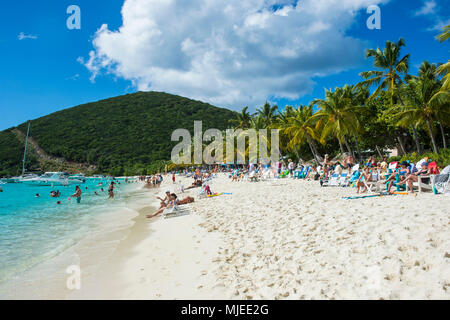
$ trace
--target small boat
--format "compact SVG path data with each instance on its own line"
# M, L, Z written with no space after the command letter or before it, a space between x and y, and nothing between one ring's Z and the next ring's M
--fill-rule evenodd
M86 182L86 178L84 174L80 173L81 174L77 174L69 176L68 178L71 183L69 184L82 184Z
M46 172L46 173L36 178L28 179L22 181L22 183L29 185L42 186L66 186L76 184L80 184L84 182L82 180L74 179L69 179L69 174L65 172Z

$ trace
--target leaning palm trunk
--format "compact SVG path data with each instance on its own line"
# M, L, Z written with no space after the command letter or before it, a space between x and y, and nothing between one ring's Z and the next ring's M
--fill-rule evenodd
M382 157L383 159L383 156L378 145L376 145L376 149L381 159Z
M427 126L431 139L434 153L438 153L439 151L439 150L436 143L435 138L433 131L432 126L430 119L426 119L426 122Z
M415 125L411 125L411 127L413 134L413 138L415 142L418 154L422 154L422 148L419 140L418 137L417 131L415 127L413 126Z
M294 149L298 159L300 162L300 155L298 149L296 145L294 145Z
M310 134L306 134L307 141L313 155L313 156L319 165L320 161L320 159L317 154L317 151L315 150L314 143L312 139L309 135Z
M341 152L341 154L345 154L345 149L344 151L343 145L341 139L338 139Z
M397 140L399 143L399 145L401 149L403 155L406 154L406 150L403 142L400 136L397 136Z
M344 137L346 136L343 136L343 140L345 145L346 145L347 148L349 153L350 153L353 158L355 158L354 152L353 151L346 138Z
M447 148L447 144L445 135L444 128L441 121L438 121L440 128L441 133L443 141L443 148L445 149Z
M413 124L410 126L413 134L413 139L416 145L417 151L420 155L422 152L422 148L419 140L418 137L417 131ZM402 98L401 99L401 95L399 93L398 97L401 104L403 106L405 105Z
M362 160L362 154L359 144L357 137L355 133L353 133L354 138L357 150L359 157L360 160Z

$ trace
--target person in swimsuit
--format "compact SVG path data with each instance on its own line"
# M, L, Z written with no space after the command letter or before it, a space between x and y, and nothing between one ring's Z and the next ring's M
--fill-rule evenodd
M409 174L410 176L410 169L408 168L408 164L405 160L401 163L401 167L399 171L397 172L392 173L390 177L387 179L379 183L388 183L388 186L387 191L390 192L390 190L393 184L397 177L398 174L399 176L400 182L404 181Z
M157 199L159 199L161 201L160 206L160 208L165 207L166 207L168 203L170 200L170 196L171 194L169 190L166 191L166 196L163 198L162 198L158 196Z
M76 198L77 203L80 203L81 201L82 192L80 187L78 186L75 187L75 193L70 197L72 198Z
M326 154L324 159L323 166L323 172L319 179L321 180L324 176L326 180L328 178L328 174L330 165L329 156L330 155Z
M114 197L114 193L115 183L113 180L109 186L108 191L109 195L109 199L115 198Z
M150 218L151 218L156 216L162 213L163 213L166 208L170 208L174 206L176 201L177 197L173 192L171 195L170 193L170 199L167 204L168 205L163 206L160 208L154 213L145 217Z
M370 171L370 167L366 166L363 171L363 172L359 177L356 183L357 188L357 192L359 195L360 191L360 187L364 189L360 192L363 193L367 191L367 188L365 184L362 180L364 177L364 181L368 182L372 180L372 174Z
M345 162L347 170L348 168L348 173L351 174L352 167L355 165L355 161L352 155L350 154L349 154L346 159Z
M414 182L418 182L418 176L427 176L431 174L431 170L428 168L428 164L429 163L425 162L421 164L421 169L417 172L410 174L405 178L404 182L406 182L411 190L413 195L415 195L413 188L413 184ZM428 184L430 181L430 177L425 177L427 178L422 178L422 182Z

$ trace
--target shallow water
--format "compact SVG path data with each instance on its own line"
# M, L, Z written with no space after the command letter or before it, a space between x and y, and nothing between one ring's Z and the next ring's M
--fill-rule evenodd
M84 184L80 185L83 192L81 203L68 199L74 192L75 186L59 186L53 188L49 186L31 186L23 184L8 184L2 185L3 192L0 193L0 286L9 280L21 278L23 273L27 272L45 261L49 261L73 247L88 236L97 233L105 229L105 221L117 223L119 209L126 207L132 196L141 187L137 184L125 184L123 180L116 190L116 196L114 200L107 200L108 180L89 180ZM60 198L51 198L49 192L53 190L58 190L62 193ZM40 193L40 197L36 197L36 193ZM115 212L116 216L110 216ZM95 190L99 195L95 195ZM61 200L61 204L56 203Z

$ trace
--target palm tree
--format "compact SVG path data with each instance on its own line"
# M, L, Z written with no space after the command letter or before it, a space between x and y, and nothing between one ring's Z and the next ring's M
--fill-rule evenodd
M315 127L310 120L313 115L313 106L303 106L301 105L298 109L294 109L291 115L282 123L281 127L283 131L289 138L288 148L295 149L298 155L297 146L307 142L314 157L317 162L321 161L313 141L316 137L316 132Z
M321 143L325 143L325 141L330 134L335 135L339 142L341 153L346 153L342 145L345 144L349 152L353 155L353 151L347 141L346 136L358 130L358 120L357 115L360 111L361 106L354 106L351 99L347 95L347 89L339 88L335 88L334 92L327 90L325 99L315 99L312 103L312 105L317 105L320 110L313 115L310 120L316 123L316 129L321 128L321 135L320 139Z
M391 106L394 106L394 97L398 95L398 88L403 82L401 75L406 75L409 69L409 61L410 55L408 54L400 58L400 52L402 47L406 45L403 37L396 43L387 40L383 51L379 48L375 49L368 49L366 52L366 58L373 57L375 67L383 70L376 70L363 72L359 74L365 79L356 86L363 87L378 86L369 98L370 101L379 96L382 90L387 90ZM418 152L421 153L421 148L416 129L412 125L411 127Z
M275 120L270 127L272 129L280 129L280 151L286 151L293 148L289 148L289 143L290 139L289 135L286 134L283 129L287 126L291 118L295 115L296 111L292 106L286 105L283 111L279 111L279 112ZM294 145L293 149L295 152L298 159L300 159L300 155L298 149L296 145Z
M243 108L241 112L236 115L236 119L234 119L230 120L230 123L234 124L236 129L245 129L250 127L250 123L252 118L249 112L248 113L248 108L247 106Z
M446 41L450 39L450 25L448 25L444 27L442 33L436 37L440 42L442 42Z
M444 76L443 79L443 83L441 91L450 90L450 59L447 63L443 64L437 69L437 73ZM448 41L450 38L450 25L447 25L444 29L442 33L438 36L437 37L440 41L441 42Z
M438 118L445 123L450 123L450 109L442 107L450 97L450 93L443 94L436 98L435 94L440 90L440 83L426 76L410 78L407 84L401 86L401 90L405 103L401 105L395 105L387 110L396 119L399 126L407 126L412 124L417 127L422 126L426 127L430 136L432 142L433 152L439 153L434 134L434 121Z
M262 108L258 109L257 110L257 114L264 120L266 127L268 127L276 120L278 107L277 105L271 106L267 101Z
M354 110L359 112L356 114L357 118L354 128L358 131L353 131L351 132L355 141L357 151L362 161L362 153L359 144L358 137L360 130L361 125L359 119L363 110L361 106L365 104L368 99L369 93L368 88L345 85L343 88L343 92L344 96L348 98L351 102L353 106L358 107Z
M433 83L435 90L439 89L434 95L431 99L432 104L434 108L433 112L435 116L435 120L438 122L442 137L443 141L443 146L445 150L447 146L444 129L444 123L446 115L445 110L448 109L448 100L446 104L445 101L448 97L448 90L443 90L440 80L437 78L438 72L438 66L435 64L431 64L425 60L419 68L419 74L418 79L422 80L427 79ZM436 103L432 102L436 101Z

